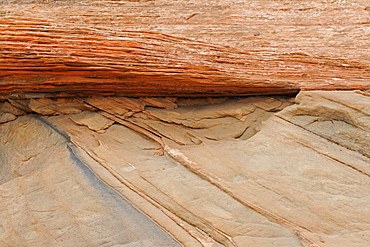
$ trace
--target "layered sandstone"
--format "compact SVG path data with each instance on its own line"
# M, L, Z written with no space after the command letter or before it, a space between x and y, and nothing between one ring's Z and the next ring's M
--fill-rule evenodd
M140 96L209 96L279 94L295 93L302 89L334 90L339 89L369 89L369 7L367 1L348 2L340 1L330 2L318 0L312 1L233 1L103 1L0 1L0 98L64 97L101 95Z
M369 193L370 179L370 99L369 88L370 7L367 1L288 1L184 0L106 1L98 0L68 1L0 0L0 219L0 246L159 246L249 246L366 247L370 241Z
M5 246L180 246L343 246L364 247L370 240L369 218L370 152L369 145L370 131L370 93L363 91L339 92L302 92L296 97L200 98L132 98L118 97L98 98L9 100L0 105L2 116L11 116L0 126L2 159L0 194L3 220L0 226L0 243Z

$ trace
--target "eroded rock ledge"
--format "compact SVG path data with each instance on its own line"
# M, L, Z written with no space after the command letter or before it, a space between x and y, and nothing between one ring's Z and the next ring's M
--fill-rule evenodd
M6 219L0 223L0 244L7 246L21 244L27 246L113 246L125 244L129 246L314 246L366 246L370 239L369 194L370 176L370 94L365 91L309 91L299 93L297 97L197 98L142 98L106 97L12 100L0 103L1 162L0 191L1 218Z
M103 1L99 0L79 1L68 1L0 0L0 98L7 99L44 97L129 96L133 97L148 96L173 96L190 97L259 95L296 93L302 90L370 90L369 25L369 7L367 1L359 0L355 3L343 1L274 1L260 0L251 2L231 0L225 1L164 0L156 1Z

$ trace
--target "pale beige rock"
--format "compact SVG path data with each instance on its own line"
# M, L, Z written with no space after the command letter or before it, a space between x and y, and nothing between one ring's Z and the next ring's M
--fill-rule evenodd
M101 131L106 129L112 125L115 122L111 120L106 118L100 114L95 112L87 111L85 111L78 114L71 115L70 119L76 123L76 124L81 125L87 126L90 129L96 131Z
M31 113L32 111L28 106L28 105L30 101L31 100L8 100L9 103L15 108L19 109L25 113Z
M14 115L14 114L6 112L1 112L0 110L0 124L15 120L18 117Z
M297 98L299 105L288 107L276 116L269 118L255 136L243 142L235 140L216 142L205 142L200 146L179 146L172 143L171 145L185 154L191 160L188 164L194 172L198 172L253 208L280 221L285 225L297 230L306 237L319 246L366 246L370 239L368 226L370 221L368 207L370 195L368 189L370 185L369 173L370 161L368 151L369 131L365 128L370 118L360 110L370 104L370 98L350 92L303 92ZM304 120L311 119L324 118L332 125L326 128ZM277 117L278 116L288 119L301 127L292 124ZM337 122L334 126L331 121ZM356 108L352 106L357 102Z
M175 103L176 99L175 97L156 98L154 98L144 97L146 98L141 98L143 102L144 102L146 106L151 106L159 108L169 109L173 109L177 108L177 104Z
M126 120L130 121L145 128L149 129L155 133L166 137L180 144L200 144L204 139L217 140L222 140L230 138L248 138L256 133L261 122L269 117L272 113L268 111L273 111L284 104L285 106L290 105L289 98L253 97L241 99L221 99L218 104L208 104L204 105L205 102L209 102L209 99L204 99L200 101L191 100L189 104L183 103L185 106L175 109L160 109L151 107L147 107L143 113L134 115ZM186 102L186 100L181 101Z
M4 112L11 113L17 116L21 115L25 115L27 113L19 108L15 107L11 104L9 102L5 101L6 102L0 102L0 111Z
M0 225L0 240L6 245L42 246L59 239L65 239L67 244L57 243L61 246L84 246L89 238L89 246L99 246L104 236L109 236L108 243L122 243L117 228L132 232L127 246L167 246L155 241L165 241L170 247L179 245L136 210L130 217L121 207L125 197L184 246L306 246L335 247L340 246L365 247L370 241L369 193L370 179L370 116L369 112L370 96L367 92L337 92L307 91L298 94L295 105L291 98L275 97L257 97L226 99L167 99L170 105L174 103L177 107L157 108L142 99L116 98L82 99L94 103L94 112L86 111L76 114L40 117L50 128L32 116L22 116L13 121L0 125L1 150L0 193L1 217L9 219ZM147 227L142 231L134 227L140 217L140 225L156 228L155 233ZM74 231L63 230L64 223L74 227ZM90 226L85 224L86 215L92 217ZM22 222L15 226L8 222ZM162 98L152 102L164 102ZM22 103L27 106L27 101L16 101ZM123 115L118 114L122 106Z
M94 107L101 110L106 111L112 114L123 115L128 112L130 111L126 107L126 101L123 105L121 101L116 102L118 101L114 98L110 97L95 97L93 98L88 98L84 99L85 102Z
M8 112L17 115L24 115L28 113L34 112L43 115L51 115L70 114L79 113L84 110L94 110L90 106L85 104L81 99L73 98L36 98L38 99L20 100L10 100L0 105L0 109L3 109L4 112Z
M87 246L180 246L158 226L135 208L123 197L107 185L91 172L88 167L79 160L73 152L73 144L69 143L64 137L34 116L23 116L14 121L0 126L1 140L0 206L0 246L78 246L82 247Z
M210 235L216 240L227 246L234 242L238 245L256 243L261 246L274 246L278 245L289 246L299 246L299 239L287 229L270 221L265 217L255 212L233 198L215 186L201 178L167 156L155 155L161 149L158 144L141 136L128 128L118 125L111 126L104 134L82 131L81 126L73 125L67 118L57 117L49 119L70 134L73 142L84 150L100 163L108 167L107 169L115 171L118 176L122 177L139 190L152 198L173 213ZM262 243L258 240L265 237Z
M352 150L357 151L369 157L370 153L370 97L354 92L339 92L333 93L320 91L318 92L301 92L297 97L297 101L299 105L290 108L278 115L291 122L299 125L312 132Z
M214 98L208 97L204 98L179 98L176 100L176 104L179 106L184 106L201 105L218 104L223 102L227 100L229 98L225 97L220 97Z
M119 108L125 108L131 110L129 111L138 112L144 110L145 106L144 102L141 100L136 98L120 97L115 97L113 98L115 102L119 103Z
M33 111L38 113L42 115L50 115L69 114L78 113L87 108L82 102L75 99L63 98L57 98L53 99L45 98L41 98L39 99L31 99L28 104L27 106Z

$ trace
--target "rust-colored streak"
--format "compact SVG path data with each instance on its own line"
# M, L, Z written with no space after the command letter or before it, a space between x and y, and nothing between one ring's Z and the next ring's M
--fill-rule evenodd
M296 92L302 89L321 89L325 90L348 89L369 89L370 70L368 64L347 60L341 60L295 53L288 54L262 55L258 53L219 45L215 45L167 35L155 32L135 31L114 31L74 27L61 27L56 23L39 19L13 18L1 18L0 23L0 98L14 98L56 96L86 96L99 95L144 96L210 96L280 94Z

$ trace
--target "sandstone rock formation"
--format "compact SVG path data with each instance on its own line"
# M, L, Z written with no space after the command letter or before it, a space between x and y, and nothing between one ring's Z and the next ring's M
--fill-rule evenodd
M342 1L252 1L196 1L192 0L174 1L170 0L152 1L35 1L31 0L17 1L2 0L0 6L0 98L56 97L98 95L145 96L216 96L297 93L300 89L334 90L339 89L369 89L369 7L367 1L359 0L355 3Z
M365 247L370 243L370 62L370 5L366 0L340 1L306 0L300 1L174 0L84 0L80 1L0 0L0 247L21 246L48 246L74 247L97 246L184 246L273 247L277 246L334 247L342 246Z
M366 247L370 240L369 218L370 152L370 95L367 91L346 92L306 91L293 98L280 96L237 98L83 98L50 100L40 99L5 101L0 106L3 115L13 116L0 124L1 148L0 199L2 220L0 227L0 246L221 246L353 246Z

